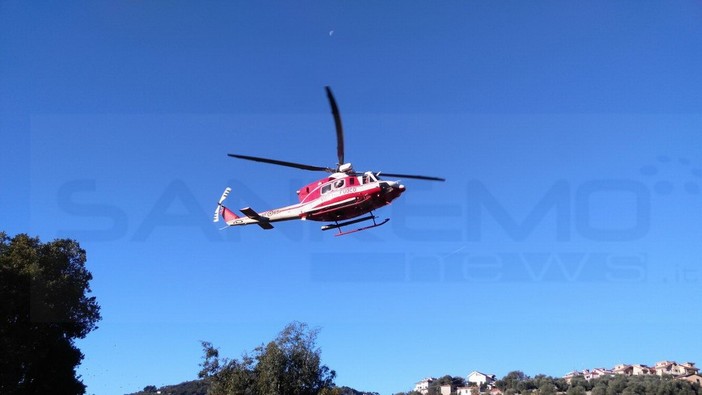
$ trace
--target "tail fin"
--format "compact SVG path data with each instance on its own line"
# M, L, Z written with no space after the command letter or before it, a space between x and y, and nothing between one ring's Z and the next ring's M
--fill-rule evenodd
M230 220L240 218L234 213L228 209L222 204L227 197L230 192L231 192L231 188L227 187L220 198L217 206L215 210L214 215L213 222L218 222L220 215L224 218L225 222Z

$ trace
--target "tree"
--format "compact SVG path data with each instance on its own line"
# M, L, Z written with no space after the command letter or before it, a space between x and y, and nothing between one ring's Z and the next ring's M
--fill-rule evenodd
M55 394L84 394L85 386L74 370L84 357L73 341L83 338L96 327L96 323L100 320L99 307L94 297L89 297L92 274L85 268L86 254L75 240L61 239L46 243L21 233L11 239L4 231L0 234L0 335L0 394L50 393Z
M315 346L318 329L309 329L305 323L293 322L285 327L274 341L256 348L252 357L245 353L240 360L219 360L219 351L206 341L202 343L205 354L200 377L211 380L210 394L218 395L227 394L275 395L279 394L302 395L316 395L333 393L335 372L321 363L321 350Z
M607 383L605 382L600 382L595 385L592 390L592 395L606 395L607 391Z
M339 395L381 395L376 392L371 392L359 391L352 388L345 386L341 386L343 387L337 387L329 391L330 392L334 392ZM324 395L326 394L321 394Z
M579 385L575 385L577 386L572 386L567 390L566 394L569 395L584 395L587 393L586 392L585 388Z
M558 388L553 377L540 374L534 377L532 381L537 390L539 395L556 395L557 390Z
M529 378L526 374L521 371L511 371L505 376L501 379L496 381L496 385L500 390L505 391L511 389L519 392L527 387L529 387L523 383L529 380Z
M578 376L573 377L570 382L570 388L577 387L581 387L586 391L592 390L593 384L589 381L582 375L578 375Z
M569 388L569 384L565 378L555 378L554 381L555 386L556 384L556 388L557 392L565 392Z
M621 394L626 387L628 382L627 376L623 375L616 375L615 377L608 381L608 384L606 392L607 395L616 395Z
M644 394L646 393L646 389L644 385L639 381L635 381L631 380L627 386L622 392L622 395L631 395Z
M465 386L467 384L465 379L459 376L446 375L433 381L429 384L428 393L430 395L436 395L441 393L440 390L441 386L446 385L450 385L452 389Z
M556 385L552 383L544 382L538 387L538 391L539 395L556 395L557 391Z

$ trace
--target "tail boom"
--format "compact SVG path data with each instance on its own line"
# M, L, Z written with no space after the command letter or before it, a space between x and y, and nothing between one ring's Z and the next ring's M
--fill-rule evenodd
M224 191L219 201L214 213L213 222L219 222L221 216L228 227L233 226L248 225L255 224L264 229L273 229L271 222L283 221L301 218L301 211L299 205L295 205L267 211L260 213L260 214L249 207L242 208L241 211L245 216L239 216L222 204L232 190L228 186Z

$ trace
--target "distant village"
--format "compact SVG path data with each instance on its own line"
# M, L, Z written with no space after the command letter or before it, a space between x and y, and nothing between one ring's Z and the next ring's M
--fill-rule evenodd
M481 387L487 386L488 390L491 395L497 395L503 393L493 385L496 380L496 376L493 374L486 374L476 371L474 371L467 375L466 381L468 386L455 388L449 384L440 386L440 391L441 395L450 395L454 393L457 395L472 395L471 391L475 391ZM427 377L415 384L414 391L424 394L428 394L430 384L438 379L431 377Z
M678 378L687 379L688 381L702 385L702 376L699 375L699 368L695 367L695 362L689 362L679 363L672 361L661 361L652 366L637 364L632 365L622 364L616 365L613 369L597 368L570 372L563 376L569 383L573 377L582 376L587 380L620 374L631 376L650 375L657 375L661 376L668 375Z
M588 381L594 379L619 375L635 376L646 375L671 376L675 378L702 385L702 377L694 362L678 363L674 361L661 361L652 366L637 364L620 364L611 369L601 368L586 369L581 371L572 371L562 377L569 383L574 377L582 377ZM440 395L475 395L482 388L487 389L481 393L488 395L502 395L502 391L494 385L498 378L493 374L487 374L477 371L472 371L466 378L467 387L454 387L449 384L440 386ZM414 391L424 394L428 394L430 385L437 378L429 377L416 383Z

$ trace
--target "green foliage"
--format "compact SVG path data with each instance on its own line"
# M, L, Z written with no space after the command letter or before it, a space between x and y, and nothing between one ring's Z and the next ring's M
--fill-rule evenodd
M153 385L146 386L143 390L130 394L131 395L152 395L160 391L161 394L174 395L206 395L208 392L209 384L208 380L193 380L174 385L168 385L159 388ZM380 395L376 392L366 392L357 390L343 385L342 387L326 388L321 391L319 395Z
M569 389L567 390L566 394L569 395L586 395L586 391L584 387L580 385L574 385L576 386L571 385Z
M76 241L64 239L46 243L23 234L10 238L4 232L0 233L0 343L0 394L48 393L57 394L84 394L85 386L76 375L75 369L84 356L74 344L74 340L83 338L96 327L96 323L100 320L99 307L94 297L88 297L92 276L85 267L86 254Z
M337 390L338 395L380 395L376 392L369 392L359 391L352 388L345 386L340 387L334 388L334 390Z
M607 385L606 395L616 395L621 394L626 387L628 381L628 377L623 375L618 375L610 380L605 381Z
M538 391L539 395L556 395L557 392L554 385L545 385L543 386L538 388Z
M675 379L671 377L662 377L655 375L633 376L616 375L615 377L609 378L603 378L592 380L590 385L593 385L592 395L664 395L702 395L702 390L699 385L693 384L683 380Z
M541 375L537 375L533 379L518 370L510 373L496 382L496 386L502 390L505 395L527 394L550 395L564 394L569 395L596 395L702 395L702 390L699 385L670 377L662 377L654 375L636 376L615 375L611 377L604 377L588 381L582 376L573 377L569 384L564 379Z
M593 387L593 383L592 385L591 381L586 380L584 376L580 375L576 376L571 379L569 387L571 388L575 387L579 387L583 389L585 391L590 391Z
M309 329L305 323L293 322L285 327L274 341L256 348L251 356L245 353L240 360L220 360L219 351L206 341L202 343L205 355L199 375L210 382L209 394L214 395L240 394L245 395L275 395L279 394L300 395L336 395L338 388L334 388L334 380L336 373L321 363L321 350L315 346L318 330Z
M141 391L131 394L132 395L152 395L160 391L161 394L174 395L206 395L207 393L208 384L202 380L197 380L193 381L189 381L174 385L165 386L158 388L152 385L147 386Z
M496 387L503 391L510 389L516 392L521 392L529 387L534 387L533 384L524 383L531 380L529 377L521 371L511 371L505 376L501 379L495 382Z
M591 395L606 395L607 393L607 384L601 382L595 385L594 384Z
M440 387L444 385L450 385L454 388L466 386L466 381L464 378L457 376L445 375L429 384L428 395L436 395L440 394Z

